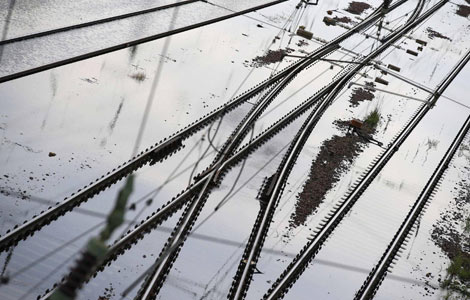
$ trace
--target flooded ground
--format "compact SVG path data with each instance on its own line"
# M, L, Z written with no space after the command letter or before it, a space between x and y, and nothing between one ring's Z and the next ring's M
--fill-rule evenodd
M139 151L162 140L296 61L348 29L323 23L326 15L349 27L367 16L381 1L356 2L339 0L323 1L299 11L296 1L289 1L230 19L24 77L0 84L0 230L1 234L69 196L130 158L152 85L158 75L158 83ZM365 133L386 147L428 96L470 48L470 21L465 11L469 1L460 0L446 5L362 70L342 91L320 119L299 156L280 199L257 265L260 274L255 274L246 299L260 299L311 237L314 230L383 149L351 132L345 126L352 119L366 121L374 110L378 112L377 123ZM287 295L287 299L351 299L380 257L469 113L470 100L465 97L470 71L467 65L367 189ZM293 138L310 112L311 108L231 169L210 195L157 299L223 299L227 295L260 207L257 195L264 179L276 171ZM459 254L455 250L458 243L462 253L468 253L468 136L420 221L418 230L378 291L375 299L440 299L449 294L456 299L464 294L452 285L441 284L451 277L446 269ZM2 299L36 299L66 274L88 239L100 230L123 182L119 182L39 231L7 252L0 253ZM125 224L111 237L112 242L150 215L188 186L196 175L210 165L220 148L240 121L266 92L264 91L183 141L184 147L164 161L138 170ZM302 71L285 87L261 115L241 144L247 143L337 77L348 62L378 47L377 26L372 26L340 43L341 47ZM79 294L79 299L121 299L121 293L153 264L181 215L179 211L120 256L87 284ZM63 47L51 48L46 40L17 49L5 47L0 69L2 75L47 62L53 49L57 55L74 55L75 45L106 47L99 35L114 36L104 40L111 45L121 38L167 30L158 26L169 23L137 20L142 25L130 24L123 36L121 29L109 28L96 36L100 43L85 43L68 35ZM54 26L66 26L108 16L96 11L108 11L110 2L85 1L92 12L84 20L80 5L73 1L49 1L42 6L16 0L18 10L13 16L6 38L52 29L46 17L55 14L61 15ZM199 1L179 10L178 19L182 26L262 4L268 1ZM384 18L381 37L404 23L418 1L408 1ZM124 3L109 16L152 7L154 2ZM390 64L399 67L407 82L382 70ZM294 34L300 25L314 34L310 41ZM452 238L454 251L445 246L444 236ZM139 285L124 298L133 300ZM158 13L169 19L175 9ZM31 60L32 45L39 56ZM426 1L426 10L438 1ZM5 9L1 9L0 20L6 18ZM410 55L407 50L417 51L418 56ZM43 8L50 5L56 10L48 11ZM159 6L171 1L159 1Z

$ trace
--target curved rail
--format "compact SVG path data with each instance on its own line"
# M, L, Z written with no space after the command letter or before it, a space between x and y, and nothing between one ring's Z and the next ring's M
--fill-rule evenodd
M58 33L72 30L87 27L105 23L119 20L140 15L158 11L163 10L196 2L204 0L186 0L184 1L178 2L142 10L101 19L82 23L68 26L45 31L26 35L0 41L0 46L29 39L31 39L45 36Z
M341 200L336 209L329 213L327 218L322 223L314 238L308 243L288 266L264 296L263 299L281 299L302 273L309 263L315 256L323 245L326 240L343 218L349 211L368 186L399 148L432 106L423 104L400 133L396 136L385 151L375 159L364 175L359 180L359 181L346 197ZM393 43L444 5L448 0L442 0L418 18L410 22L392 34L388 41L375 50L375 54L378 54ZM431 95L429 101L433 100Z
M309 135L324 112L344 86L369 62L376 57L386 49L391 46L393 42L404 34L404 32L400 34L391 34L386 43L374 51L362 60L359 64L354 67L350 66L348 73L342 76L340 81L335 88L310 116L307 119L299 132L296 136L278 169L277 173L273 175L274 180L270 185L274 187L267 201L265 208L261 208L257 219L253 228L252 233L246 247L235 276L228 297L230 299L243 299L246 295L258 259L264 242L265 236L269 228L273 214L292 168ZM413 17L409 22L415 21ZM417 10L422 6L418 5Z
M82 203L87 201L91 198L135 171L149 162L154 163L157 161L155 158L161 157L165 158L181 147L179 143L198 131L217 118L234 109L274 84L307 62L313 63L312 57L321 53L325 53L333 51L338 44L357 32L364 29L375 21L380 18L380 10L378 9L363 21L330 42L324 45L305 58L297 61L283 69L274 75L248 90L231 101L213 110L188 126L180 130L168 138L141 152L136 156L130 160L120 165L116 168L80 189L69 197L64 198L63 202L57 202L56 207L49 207L47 211L42 211L38 216L34 216L31 220L24 221L22 225L17 225L13 228L7 231L5 235L0 236L0 252L5 251L10 247L16 244L21 240L26 238ZM407 0L400 0L389 9L391 10L397 8Z
M425 186L403 222L377 264L372 270L355 296L354 300L368 300L373 298L381 283L385 277L390 266L399 251L404 245L405 241L409 235L415 223L427 204L435 188L440 181L446 169L447 169L459 146L470 129L470 115L464 123L448 149ZM470 58L470 50L453 70L446 82L450 83L458 73L468 62ZM442 85L438 92L442 93L445 89L447 85Z
M185 210L169 239L159 256L154 268L146 279L139 292L137 299L149 299L154 297L158 292L178 255L181 248L194 223L199 215L213 187L219 183L223 174L222 165L228 156L230 156L246 135L253 122L257 119L280 91L303 69L307 67L314 60L330 52L339 47L338 43L362 28L368 26L381 15L379 9L363 22L359 24L349 33L343 35L329 43L321 47L308 56L307 60L303 62L287 76L283 79L262 99L242 121L229 138L226 144L222 147L220 152L208 170L203 173L209 176L197 196L193 199Z

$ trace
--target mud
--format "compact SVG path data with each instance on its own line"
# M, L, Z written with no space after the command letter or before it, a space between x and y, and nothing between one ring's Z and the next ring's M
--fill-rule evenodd
M348 8L345 10L348 12L358 15L362 14L363 12L371 7L368 3L362 2L358 2L354 1L350 3Z
M259 67L263 66L282 61L286 54L290 53L294 50L288 49L280 49L278 50L269 50L266 54L262 56L258 56L253 59L250 65L252 67Z
M366 101L370 101L374 99L375 97L373 93L369 90L368 90L361 87L359 88L354 88L349 100L350 104L350 107L354 107L358 106L361 102ZM375 84L371 82L367 82L364 84L371 87L375 87Z
M457 15L468 18L470 14L470 6L464 5L458 5L458 10L456 12ZM470 5L470 2L467 0L467 4L468 2Z
M447 290L449 294L456 294L470 297L470 277L468 277L470 266L470 216L467 210L470 204L470 184L466 179L462 179L455 188L457 192L454 201L448 209L440 214L440 218L434 225L431 233L431 237L434 243L439 246L451 261L450 266L447 271L447 278L440 285ZM463 271L467 273L466 276L456 273L455 270L451 270L453 264L459 260L464 262Z
M439 38L447 40L452 41L450 38L436 31L429 27L426 30L427 34L430 39Z
M337 22L340 23L350 24L353 21L350 18L345 16L340 18L340 17L335 16L333 19Z
M343 136L336 135L322 144L319 154L315 159L312 164L308 178L297 198L295 209L289 222L291 227L296 227L305 223L308 217L314 213L317 208L323 201L326 194L341 177L342 173L350 168L352 162L363 150L366 143L364 139L354 134L347 133L348 121L336 121L335 125L346 133ZM376 130L364 125L362 132L372 136Z

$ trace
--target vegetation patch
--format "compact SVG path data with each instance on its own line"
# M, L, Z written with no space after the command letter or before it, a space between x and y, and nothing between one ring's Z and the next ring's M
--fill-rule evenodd
M470 203L470 184L464 179L458 183L457 195L454 199L453 207L442 213L439 220L433 227L431 235L432 239L442 250L450 260L450 264L447 270L446 278L441 283L441 287L447 290L446 299L470 299L470 216L467 210Z
M375 128L379 122L380 120L380 113L377 107L375 109L371 111L365 119L364 122L370 128Z

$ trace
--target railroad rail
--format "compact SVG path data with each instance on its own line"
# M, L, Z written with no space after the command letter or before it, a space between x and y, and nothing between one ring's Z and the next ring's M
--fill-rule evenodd
M428 100L428 104L423 104L412 117L411 119L389 145L371 164L355 185L343 199L339 201L334 210L329 213L325 220L321 222L314 238L308 243L303 248L293 261L288 266L281 275L263 297L265 299L281 299L302 273L321 248L326 240L343 218L349 211L365 190L407 138L421 120L432 107L432 103L436 101L439 96L461 69L464 66L460 65L458 68L453 70L447 79L440 84L435 94L430 96ZM439 9L448 1L444 0L439 2L420 16L392 34L393 36L377 50L386 45L394 42Z
M154 7L138 11L123 14L101 19L68 26L53 29L35 33L21 36L0 41L0 46L17 42L25 40L30 39L36 38L67 31L96 25L106 23L123 19L140 15L158 11L189 4L196 2L202 1L204 0L187 0L183 1Z
M0 83L12 80L47 70L65 65L90 58L105 54L119 50L165 37L197 28L218 22L234 17L268 7L287 1L288 0L277 0L269 2L247 9L211 19L183 27L171 30L161 33L116 45L87 53L70 58L29 69L0 77Z
M28 221L24 221L22 225L16 225L13 229L8 230L6 234L0 237L0 252L5 251L10 247L17 244L20 240L25 239L30 235L73 209L122 179L140 168L149 162L154 163L171 155L182 146L180 143L193 134L197 132L216 119L254 97L286 76L296 69L302 66L306 67L315 61L311 59L319 53L326 53L334 51L337 45L360 30L363 30L380 18L380 7L366 19L349 30L318 49L303 59L301 59L286 67L277 73L243 93L231 101L215 109L209 113L155 145L146 149L128 161L120 165L104 175L80 189L69 197L64 198L63 202L57 202L55 207L50 207ZM389 9L392 10L403 4L407 0L400 0Z
M403 248L418 218L423 212L431 197L435 188L442 178L444 173L447 169L457 150L470 129L470 115L464 123L430 178L417 199L390 243L377 264L372 270L355 296L354 300L364 300L372 299L385 277L392 263L397 256L398 252ZM464 66L470 58L470 50L463 60L462 59L454 70L459 70L459 66Z
M109 256L105 261L97 270L102 270L106 264L115 259L140 238L151 229L159 225L173 213L179 209L196 193L203 187L203 182L208 179L209 174L206 172L203 177L180 195L168 202L166 205L150 216L139 226L137 226L125 236L111 247ZM281 130L296 118L303 113L317 101L331 90L338 81L338 80L324 88L296 108L280 120L259 136L235 155L222 164L219 171L228 169L237 162L260 146L263 142ZM347 32L340 37L334 40L339 43L353 33L373 22L366 19L363 24L358 24L351 32ZM325 50L325 54L330 52L329 48L330 44L327 44L308 57L316 53L320 53ZM392 7L394 9L406 1L399 1ZM380 15L372 14L371 17L372 20L377 20Z
M296 160L311 132L325 111L338 94L357 73L367 64L381 53L390 47L398 39L408 32L406 24L405 23L402 30L396 33L392 33L381 46L365 57L361 61L355 62L356 66L351 65L345 70L349 71L343 76L337 76L341 78L337 85L309 116L294 139L290 147L280 165L277 172L273 175L271 185L272 189L267 191L269 194L264 196L266 199L266 203L262 205L243 255L240 262L228 296L229 299L244 299L252 278L253 272L256 268L256 264L258 259L275 210L281 196L290 173ZM423 8L420 1L415 11L419 11ZM415 17L408 20L407 24L411 23L417 18Z
M212 188L220 183L224 170L220 167L224 162L226 158L232 154L235 149L246 135L251 126L278 93L304 68L308 66L308 62L303 66L301 65L279 83L277 87L273 88L262 101L260 101L239 125L223 147L219 154L214 161L210 168L203 173L208 175L209 177L198 194L190 203L186 208L177 224L177 226L162 250L153 268L145 280L138 294L137 299L153 299L158 293L168 274L195 222L206 202ZM381 17L381 7L375 12L366 21L355 26L355 31L366 26L370 26L374 16ZM334 40L331 44L324 45L330 48L324 50L330 53L331 47L338 48L337 40L344 37L344 35ZM317 59L321 57L321 52L313 58ZM314 52L322 51L324 46ZM314 54L309 55L311 58Z

